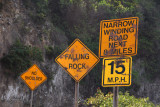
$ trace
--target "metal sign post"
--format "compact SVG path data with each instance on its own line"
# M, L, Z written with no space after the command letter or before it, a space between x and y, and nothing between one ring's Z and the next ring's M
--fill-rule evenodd
M79 82L75 82L75 107L78 107L78 103L79 93Z
M113 87L113 107L118 107L118 91L119 87L117 86L130 86L131 84L132 64L132 57L130 56L133 56L137 54L138 40L138 30L139 18L137 17L131 17L127 18L116 19L106 20L102 20L100 23L100 27L99 46L99 58L105 58L103 59L102 78L102 86L105 87ZM113 58L108 58L111 57Z
M33 89L31 92L31 98L30 107L32 107L33 97Z
M118 107L118 93L119 87L115 86L117 87L113 87L113 107Z

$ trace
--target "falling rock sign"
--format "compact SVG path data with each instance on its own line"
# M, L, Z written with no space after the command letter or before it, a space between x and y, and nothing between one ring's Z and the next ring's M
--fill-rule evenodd
M88 72L99 62L99 58L89 49L78 39L75 39L71 45L63 52L57 57L55 61L62 67L63 67L66 72L77 82L78 82L86 75L87 75Z

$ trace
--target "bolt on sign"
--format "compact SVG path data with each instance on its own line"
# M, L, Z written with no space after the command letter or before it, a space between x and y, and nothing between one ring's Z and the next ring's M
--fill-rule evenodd
M131 80L132 64L132 57L126 57L122 58L108 58L110 59L104 58L103 61L102 78L102 86L105 87L123 86L130 86L131 84Z
M87 75L88 72L99 62L99 58L88 48L78 39L75 39L71 45L55 59L56 62L66 71L67 71L70 76L77 82L78 82L86 75Z
M102 58L109 57L126 56L132 56L137 54L137 50L138 36L138 24L139 20L138 17L132 17L128 18L117 19L107 20L102 20L100 24L100 29L99 46L99 57Z
M46 80L47 80L47 77L45 75L39 68L35 63L34 65L27 70L27 71L20 75L22 76L20 76L22 79L28 86L31 90L34 90L41 84Z

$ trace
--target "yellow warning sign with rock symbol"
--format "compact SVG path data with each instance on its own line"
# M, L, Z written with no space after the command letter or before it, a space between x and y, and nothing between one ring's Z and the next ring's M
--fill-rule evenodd
M67 71L70 76L77 82L78 82L86 75L87 75L88 72L99 62L99 58L89 49L78 39L76 39L67 49L58 56L55 60L65 71Z
M27 71L20 75L22 76L20 76L22 79L28 86L31 90L34 90L41 84L48 79L47 78L45 75L39 68L35 63L34 65L27 70Z

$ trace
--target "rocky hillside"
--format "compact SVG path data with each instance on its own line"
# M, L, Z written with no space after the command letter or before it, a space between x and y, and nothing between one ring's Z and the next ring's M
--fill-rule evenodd
M2 7L0 14L0 49L0 58L3 58L9 51L11 46L18 40L19 40L24 44L31 47L35 46L42 50L43 59L43 63L34 62L39 65L42 70L43 71L44 71L47 76L50 75L54 78L52 78L47 80L47 82L39 87L34 92L34 98L33 102L36 107L54 107L64 107L64 105L68 105L68 106L72 105L73 101L73 94L72 92L74 87L70 87L70 86L74 86L73 82L67 73L60 67L54 62L54 58L48 59L46 56L46 48L49 47L55 48L55 43L59 44L66 43L66 48L67 46L67 42L68 38L65 36L64 32L60 31L51 23L49 19L46 19L43 25L39 25L34 23L31 18L31 17L28 16L28 10L25 9L24 5L21 0L3 0L5 1L1 1L3 6ZM13 77L14 73L10 73L9 69L5 68L1 65L0 68L0 106L3 107L29 107L30 101L30 95L31 91L29 89L18 76L18 78ZM9 74L6 74L6 72L9 72Z
M1 61L0 66L0 107L29 107L30 102L31 92L29 89L18 76L34 63L38 65L47 76L48 80L34 91L34 96L33 103L34 107L72 107L74 102L74 81L54 60L75 38L79 38L96 54L98 54L99 30L99 24L101 20L137 16L140 18L139 33L139 44L138 55L133 58L133 70L132 87L122 87L119 89L123 92L128 91L132 94L138 97L148 97L155 103L159 104L160 100L160 81L159 77L160 73L159 71L160 57L158 57L160 50L159 22L160 14L158 10L159 8L159 0L145 0L131 0L129 3L128 0L116 0L112 1L108 0L66 0L0 0L0 57ZM97 88L100 87L105 92L112 91L112 88L105 88L101 87L101 61L80 83L80 100L83 102L86 98L95 93ZM24 47L31 49L31 53L34 53L34 48L38 50L40 57L41 61L38 56L32 57L29 52L29 57L28 58ZM22 49L20 53L14 55L12 51L17 52L17 49Z

